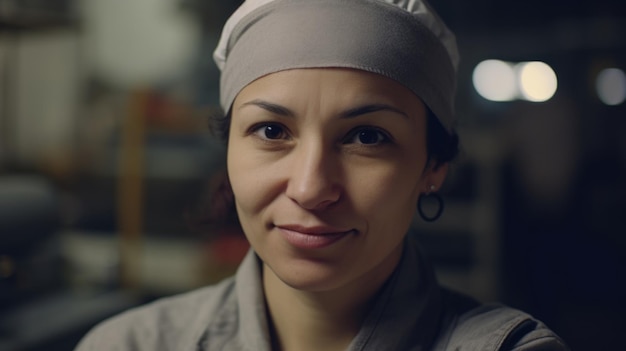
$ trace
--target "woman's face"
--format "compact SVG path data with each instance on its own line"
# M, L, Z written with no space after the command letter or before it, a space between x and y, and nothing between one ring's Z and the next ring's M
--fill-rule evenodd
M325 291L372 280L384 280L393 270L400 257L403 239L411 221L419 195L433 185L439 188L445 176L445 166L434 170L427 166L426 139L426 110L421 100L403 86L380 75L349 69L295 69L271 74L254 81L242 90L234 102L228 147L228 171L241 224L250 243L271 273L293 288L311 291Z

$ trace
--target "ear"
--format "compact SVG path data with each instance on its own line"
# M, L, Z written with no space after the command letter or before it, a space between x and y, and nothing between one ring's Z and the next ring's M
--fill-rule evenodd
M433 192L432 186L434 187L434 191L438 191L442 186L445 180L448 171L449 163L437 164L433 161L430 161L423 174L422 179L422 185L423 189L421 189L423 193L428 193Z

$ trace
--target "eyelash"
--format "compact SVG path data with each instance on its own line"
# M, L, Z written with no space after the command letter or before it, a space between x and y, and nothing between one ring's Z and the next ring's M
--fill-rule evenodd
M359 127L352 129L342 141L342 144L357 144L361 146L373 147L392 142L392 139L387 132L379 128L371 126L359 126ZM290 136L285 126L279 123L262 122L254 125L249 129L248 133L257 137L264 141L269 142L280 140L289 140ZM370 144L356 141L354 140L363 132L375 132L378 141ZM267 137L268 128L273 128L277 128L276 133L281 134L273 138ZM259 134L265 131L265 135Z
M275 140L288 139L290 138L286 127L279 123L274 123L265 122L259 123L254 125L249 129L248 134L254 135L265 141L271 141ZM265 128L269 128L272 127L276 127L281 135L282 136L275 138L268 138L266 133L265 135L258 134ZM264 130L267 131L267 129Z
M347 136L344 140L344 144L352 143L356 137L357 139L360 133L365 132L375 132L377 135L378 141L374 143L370 144L361 142L353 142L355 143L364 146L374 147L375 146L381 146L379 145L390 143L392 140L388 133L381 129L376 127L368 126L362 126L354 129L350 131Z

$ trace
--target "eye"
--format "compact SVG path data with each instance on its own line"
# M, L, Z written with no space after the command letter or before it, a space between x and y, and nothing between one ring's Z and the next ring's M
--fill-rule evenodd
M355 130L347 137L346 143L353 143L367 145L376 145L391 141L390 138L383 132L376 128L370 127L363 127Z
M287 138L287 134L284 127L278 124L270 124L267 123L255 126L252 131L255 135L263 139L272 140L285 139Z

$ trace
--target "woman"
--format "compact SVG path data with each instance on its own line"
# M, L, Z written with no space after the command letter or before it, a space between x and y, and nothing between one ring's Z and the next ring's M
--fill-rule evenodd
M421 1L365 0L255 0L245 2L226 24L215 58L221 70L221 102L227 117L216 122L228 142L227 167L239 220L252 248L233 279L194 292L162 300L128 312L98 326L79 345L80 350L472 350L566 350L563 342L540 322L522 312L496 305L484 305L439 287L427 262L406 234L420 198L439 189L458 145L452 127L457 52L453 35L428 5Z

